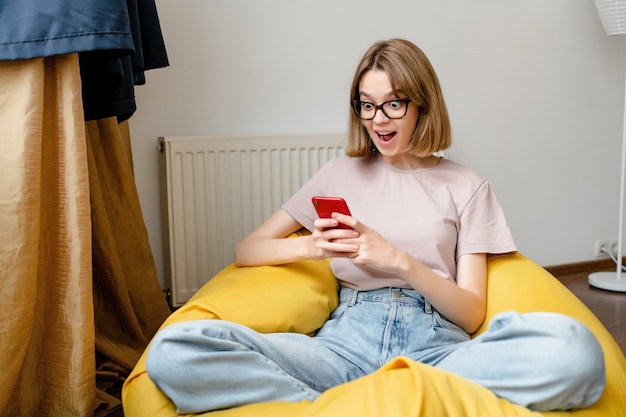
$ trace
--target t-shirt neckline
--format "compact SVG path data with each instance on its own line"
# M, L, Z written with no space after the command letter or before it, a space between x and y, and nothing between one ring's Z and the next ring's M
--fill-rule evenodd
M409 174L418 173L432 170L440 167L445 160L445 158L439 157L438 163L436 165L429 167L424 167L412 169L405 169L399 168L387 162L379 155L375 158L375 162L384 168L395 172Z

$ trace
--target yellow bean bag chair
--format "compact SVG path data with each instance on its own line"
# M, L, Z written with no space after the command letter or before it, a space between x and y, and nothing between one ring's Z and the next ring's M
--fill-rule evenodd
M574 317L588 326L599 340L604 350L608 381L605 392L599 401L590 408L568 412L535 412L499 398L480 385L450 373L402 358L398 358L372 374L328 390L313 402L304 401L299 403L279 402L255 404L200 414L206 417L310 417L314 416L427 417L532 417L626 417L626 360L618 345L598 319L562 284L537 264L520 254L491 258L488 264L488 308L486 322L475 334L485 331L490 318L499 312L514 310L520 312L545 311L558 312ZM230 265L201 288L188 303L172 314L162 326L182 321L217 318L241 323L262 332L281 332L290 331L308 334L319 328L337 305L337 283L326 261L307 261L282 266L238 268ZM172 417L177 415L173 404L151 381L145 371L145 352L124 384L122 398L125 415L129 417Z

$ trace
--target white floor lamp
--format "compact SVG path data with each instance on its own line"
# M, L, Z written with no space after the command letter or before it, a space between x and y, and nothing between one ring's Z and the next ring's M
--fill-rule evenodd
M618 232L618 247L616 272L597 272L589 275L589 284L598 288L613 291L626 292L626 277L622 269L623 228L624 212L624 203L626 164L626 84L625 82L623 127L622 144L621 173L619 211ZM595 0L595 4L599 15L607 35L621 35L626 34L626 0Z

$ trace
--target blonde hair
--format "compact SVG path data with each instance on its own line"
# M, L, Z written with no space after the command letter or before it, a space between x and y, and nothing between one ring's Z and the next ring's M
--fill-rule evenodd
M418 106L420 113L417 124L409 146L409 152L420 157L424 157L445 149L451 145L451 129L448 113L437 76L430 62L422 50L409 41L401 39L392 39L378 42L368 49L362 58L358 66L352 83L350 100L358 100L360 96L359 85L364 75L370 70L383 71L387 74L395 94L402 93ZM375 155L376 150L360 118L352 111L350 115L348 137L347 156L360 157Z

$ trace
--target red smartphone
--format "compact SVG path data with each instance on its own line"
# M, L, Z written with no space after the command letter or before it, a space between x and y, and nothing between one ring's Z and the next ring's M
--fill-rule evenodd
M332 213L335 212L340 213L351 216L351 214L347 204L343 198L339 197L314 196L312 199L312 203L320 218L331 218ZM347 229L352 229L352 227L339 223L337 227Z

